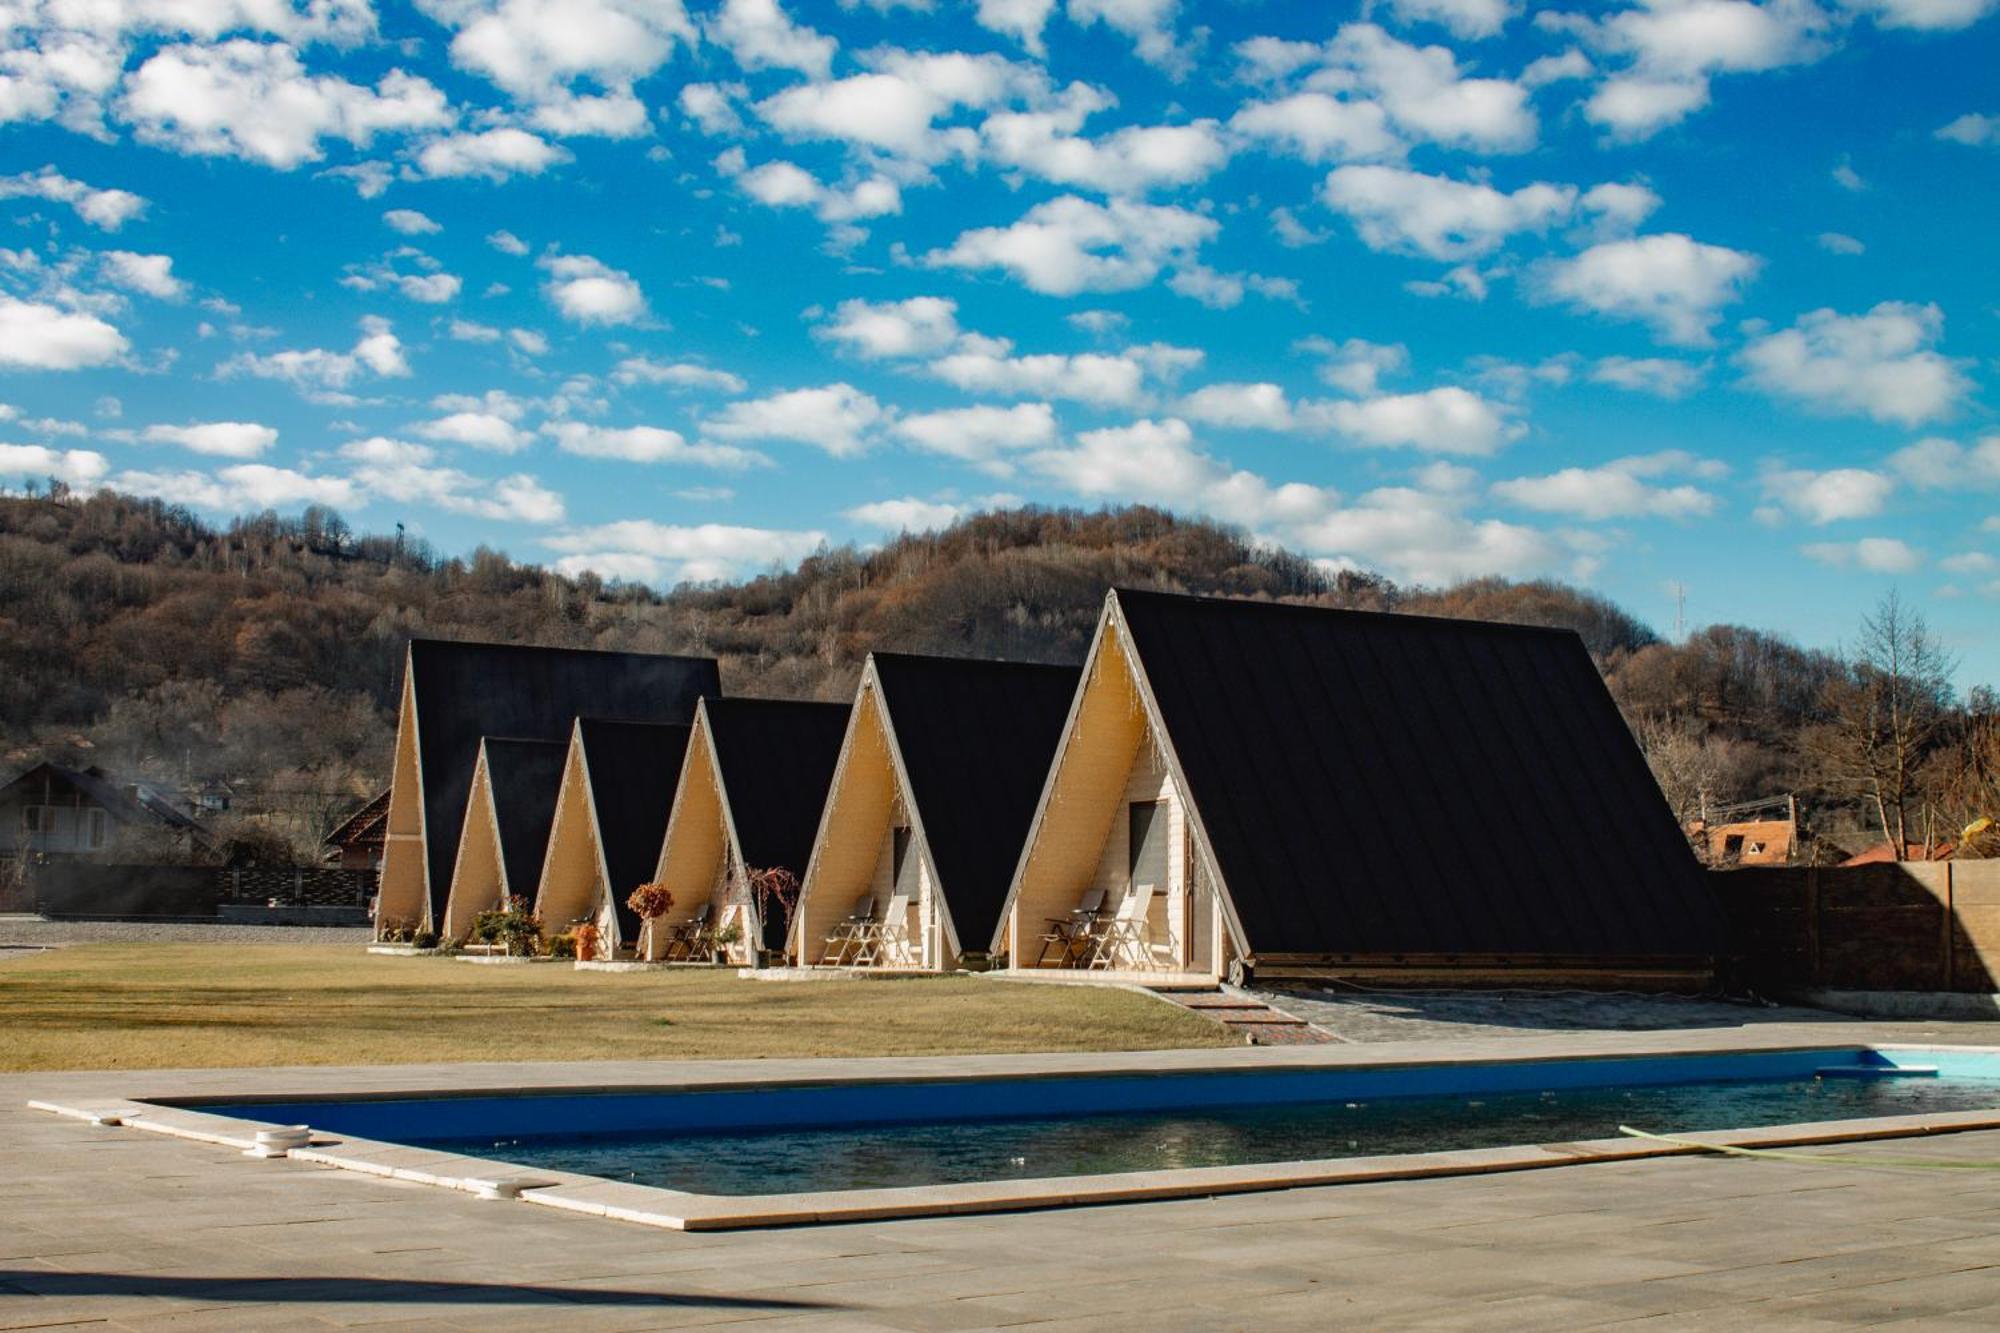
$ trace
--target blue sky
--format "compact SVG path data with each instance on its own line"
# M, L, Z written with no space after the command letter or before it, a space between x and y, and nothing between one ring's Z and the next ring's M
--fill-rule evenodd
M1320 6L1163 0L847 0L844 4L654 0L21 0L0 8L0 486L51 476L164 496L214 515L323 501L370 530L401 522L451 552L486 542L521 558L652 582L744 575L835 541L870 542L989 504L1146 502L1212 515L1322 560L1434 584L1484 574L1578 580L1668 629L1681 584L1690 623L1744 621L1834 646L1887 586L1914 597L1963 660L1966 684L2000 675L2000 434L1989 390L1999 352L2000 0L1650 0L1633 6L1430 0Z

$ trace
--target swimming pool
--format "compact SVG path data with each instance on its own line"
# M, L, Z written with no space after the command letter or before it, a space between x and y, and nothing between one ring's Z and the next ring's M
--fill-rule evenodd
M259 1122L302 1122L322 1131L495 1158L526 1169L578 1174L696 1194L732 1196L922 1187L1454 1151L1613 1138L1622 1124L1673 1133L2000 1109L2000 1053L1847 1049L1095 1077L898 1081L689 1091L223 1103L202 1105L205 1112Z

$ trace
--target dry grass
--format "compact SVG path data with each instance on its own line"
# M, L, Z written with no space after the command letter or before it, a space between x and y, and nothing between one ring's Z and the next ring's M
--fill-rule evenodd
M1107 989L1031 986L961 976L898 981L756 982L721 971L620 974L575 971L567 965L471 966L446 959L383 957L339 947L155 943L78 945L0 966L0 1070L31 1070L409 1063L447 1061L792 1057L1143 1049L1230 1044L1218 1026L1148 997Z

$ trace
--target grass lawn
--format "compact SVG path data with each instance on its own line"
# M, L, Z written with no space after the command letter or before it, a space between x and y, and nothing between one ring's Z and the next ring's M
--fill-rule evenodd
M71 946L0 967L0 1070L172 1068L453 1061L792 1057L1149 1049L1234 1044L1218 1026L1155 999L1111 989L1009 983L964 976L889 981L757 982L710 970L621 974L574 971L569 965L473 966L446 959L386 957L338 946L107 943Z

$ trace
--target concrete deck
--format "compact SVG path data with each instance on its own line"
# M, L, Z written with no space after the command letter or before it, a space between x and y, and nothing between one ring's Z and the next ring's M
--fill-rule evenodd
M1692 1158L1607 1163L1511 1175L1391 1182L1057 1211L724 1234L673 1233L302 1163L254 1161L219 1147L29 1112L26 1100L453 1087L712 1083L746 1075L740 1066L602 1064L20 1075L0 1079L0 1328L66 1326L200 1329L347 1326L650 1328L756 1320L788 1326L925 1330L1048 1321L1101 1328L1592 1327L1652 1319L1654 1327L1988 1327L2000 1294L2000 1192L1994 1174ZM1599 1036L1588 1047L1745 1049L1784 1043L1994 1041L1986 1025L1840 1023ZM1581 1054L1576 1037L1536 1035L1504 1043L1440 1041L1341 1048L1368 1063L1475 1055ZM1842 1147L1840 1154L2000 1162L2000 1131ZM1101 1062L1219 1060L1282 1064L1325 1053L1320 1047L1065 1058ZM891 1062L763 1062L754 1074L806 1080ZM1052 1057L994 1057L1040 1068Z

